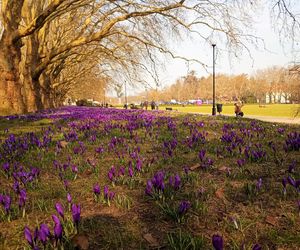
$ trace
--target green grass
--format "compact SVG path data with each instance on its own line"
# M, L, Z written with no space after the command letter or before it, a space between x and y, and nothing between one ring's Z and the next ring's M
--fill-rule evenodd
M295 117L297 110L300 106L295 104L267 104L260 108L258 104L245 104L242 110L247 117L247 115L260 116L285 117ZM212 110L212 105L202 105L200 106L188 105L184 107L179 105L166 105L164 106L160 106L160 110L165 110L165 107L171 107L181 112L194 113L202 113L207 114L205 113L211 114ZM234 115L234 105L228 104L223 105L223 110L222 114L230 115ZM298 116L299 118L299 113Z

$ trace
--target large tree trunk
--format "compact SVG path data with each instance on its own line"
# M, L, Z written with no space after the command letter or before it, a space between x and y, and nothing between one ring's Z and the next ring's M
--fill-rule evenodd
M20 49L21 45L20 42L15 44L11 42L11 38L6 35L5 31L0 42L0 89L1 107L9 110L15 113L22 113L26 112L25 104L23 99L22 88L22 84L20 78L19 69L19 65L21 61L21 53Z

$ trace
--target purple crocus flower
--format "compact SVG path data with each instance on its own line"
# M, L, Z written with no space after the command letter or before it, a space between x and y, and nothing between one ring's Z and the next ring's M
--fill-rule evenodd
M245 159L238 159L237 162L238 166L241 167L245 164L246 160L245 162Z
M29 244L33 249L34 246L34 242L32 236L32 234L30 230L27 226L25 226L24 231L25 238Z
M296 187L296 182L293 177L289 176L288 175L287 181L288 179L288 183L294 187Z
M151 196L152 196L152 188L153 186L151 180L149 180L148 179L147 184L145 191L145 194Z
M71 203L72 202L72 198L69 192L67 195L67 199L68 203Z
M60 203L56 203L55 206L55 208L58 214L63 218L64 218L64 208L63 207Z
M181 179L179 175L177 173L174 178L174 187L175 189L179 189L181 183Z
M68 189L69 185L69 181L67 180L62 181L64 182L64 186L66 190Z
M62 236L63 230L62 224L60 222L56 224L55 223L54 230L54 236L56 240L61 240Z
M261 250L262 248L259 244L255 244L252 248L252 250Z
M112 191L110 191L109 194L109 200L113 200L113 199L115 195L116 194Z
M108 173L108 177L110 181L113 181L114 176L112 172L110 170Z
M60 224L61 223L59 219L56 215L53 214L52 216L52 220L53 220L55 224Z
M223 247L224 242L223 244L223 240L222 236L221 236L217 234L216 234L214 235L213 235L212 239L212 243L215 250L223 250L224 245Z
M72 204L72 208L71 209L72 213L73 221L75 224L76 225L78 225L80 220L81 210L79 203L78 206L76 204Z
M284 188L285 190L288 182L288 181L286 177L285 176L282 180L282 184Z
M48 237L50 237L50 231L47 225L45 224L41 224L40 226L39 235L38 235L40 240L45 247L47 240Z
M72 165L72 172L74 173L78 173L78 167L76 165Z
M13 190L17 193L21 192L20 191L20 185L18 181L15 181L13 185Z
M179 206L178 209L178 213L179 215L183 215L187 212L191 205L189 201L182 201Z
M26 201L26 196L27 198L26 194L26 190L25 189L21 189L19 195L19 206L20 208L24 206Z
M133 173L134 175L133 170L132 166L129 166L128 169L128 173L130 177L133 177Z
M125 174L125 167L121 166L119 170L119 175L124 176Z
M4 208L7 214L9 212L11 205L11 197L9 195L5 195L4 197L3 195L3 200Z
M100 187L98 183L94 185L93 190L94 194L96 195L100 195Z
M5 172L9 172L10 166L8 162L5 162L2 167L3 167L3 169Z
M296 165L296 161L295 160L289 165L288 170L289 173L293 173L295 169Z
M34 237L33 241L34 239L34 245L36 243L39 235L39 231L37 227L36 227L34 231Z
M262 178L258 178L260 179L258 180L256 186L257 190L260 190L262 187Z
M109 189L107 185L105 185L104 188L103 193L104 191L104 198L107 199L108 199Z
M200 159L200 160L202 163L205 157L206 151L207 150L202 149L204 150L200 150L198 155Z
M138 159L136 163L136 167L137 171L139 171L140 172L142 168L142 163L141 159Z
M187 166L183 166L185 167L183 168L186 175L188 175L190 170L191 169Z

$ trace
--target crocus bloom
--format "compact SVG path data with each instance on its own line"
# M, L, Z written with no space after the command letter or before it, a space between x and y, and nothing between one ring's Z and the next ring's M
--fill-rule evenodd
M62 237L63 228L61 223L57 223L59 224L55 224L54 229L54 236L56 240L60 240Z
M145 194L151 196L152 196L152 188L153 186L151 180L149 180L148 179L147 184L145 191Z
M293 186L294 187L296 187L296 181L292 178L294 177L288 176L287 181L288 179L289 184Z
M261 250L262 248L259 244L255 244L252 248L252 250Z
M104 188L103 193L104 191L104 198L107 199L108 199L108 197L109 191L108 186L105 185Z
M238 166L241 167L245 164L245 159L238 159L237 162Z
M5 195L4 197L3 195L4 210L5 208L6 213L8 213L10 209L11 205L11 197L9 195Z
M222 236L216 234L214 235L213 235L212 239L212 243L215 250L223 250L223 240Z
M7 172L9 171L10 167L9 163L7 162L2 165L4 166L2 166L4 171Z
M55 224L60 224L60 220L59 219L56 215L52 215L52 220L53 220Z
M122 165L119 170L119 175L120 175L124 176L125 174L125 169Z
M76 165L72 165L72 172L74 173L78 173L78 167Z
M206 152L206 150L200 150L198 155L200 159L201 162L204 160Z
M110 191L109 194L109 200L113 200L113 199L115 195L116 194L112 191Z
M94 185L93 190L93 191L95 195L99 195L100 193L100 187L98 183Z
M178 214L181 215L185 214L187 212L191 205L189 201L182 201L179 206L178 210Z
M179 175L177 174L176 173L174 180L174 188L177 189L179 188L181 183L181 179Z
M47 225L45 224L41 224L40 227L39 234L39 238L43 245L45 245L47 241L47 239L50 235L50 231Z
M71 203L72 202L72 198L69 192L67 195L67 199L68 203Z
M20 190L19 197L19 207L23 207L25 205L26 199L26 193L25 189L21 189L23 190Z
M73 222L74 222L77 226L80 220L81 209L79 203L77 207L76 204L73 204L71 209L72 211Z
M34 247L34 244L31 231L30 230L27 226L25 226L24 231L25 238L31 247Z
M287 178L284 177L282 180L282 184L285 190L287 183L288 183Z
M258 178L260 179L258 180L256 186L257 190L260 190L262 186L262 178Z
M128 172L129 176L132 177L133 177L133 168L130 166L129 165Z
M61 217L64 218L64 210L63 206L59 203L56 203L55 206L56 210Z

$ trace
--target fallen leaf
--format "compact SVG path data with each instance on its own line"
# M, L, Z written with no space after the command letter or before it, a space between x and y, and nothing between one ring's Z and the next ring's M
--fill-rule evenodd
M229 167L223 166L220 168L219 169L220 171L225 172L229 169L227 168Z
M87 236L82 234L78 234L76 235L72 238L72 242L74 246L74 248L82 250L87 250L89 247L89 241Z
M65 141L61 141L60 143L63 148L65 148L68 144L69 143Z
M202 165L199 164L197 164L191 167L190 168L191 172L192 171L200 167Z
M222 188L218 189L215 193L215 194L217 197L217 198L221 199L225 199L224 190L225 189Z
M265 221L269 224L275 226L277 225L277 219L276 218L271 216L267 216Z
M159 244L157 240L149 233L145 234L144 233L143 238L152 246L159 246Z

